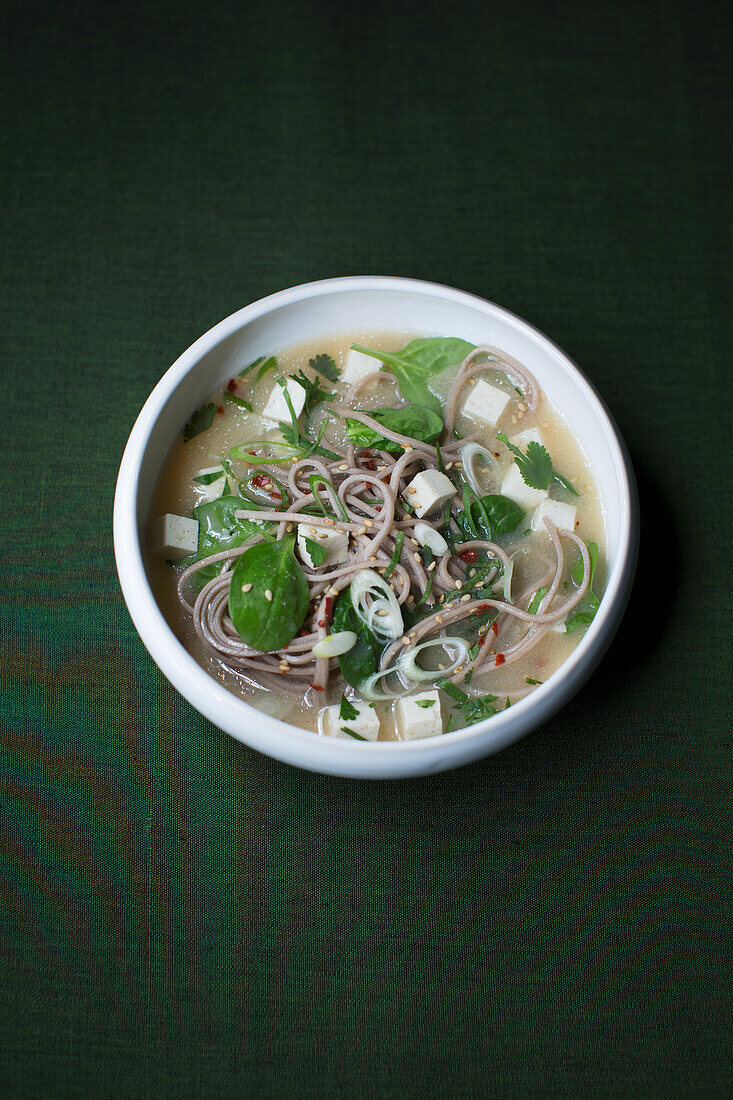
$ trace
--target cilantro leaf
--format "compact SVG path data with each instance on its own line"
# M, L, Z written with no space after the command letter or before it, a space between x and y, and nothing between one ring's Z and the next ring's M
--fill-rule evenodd
M418 707L425 708L431 707L435 705L435 700L419 700L415 702Z
M338 381L341 373L334 360L329 354L320 354L309 360L309 366L314 370L319 373L330 381L334 382Z
M252 412L252 408L251 404L242 398L234 394L225 391L224 396L224 400L229 403L245 409L247 411Z
M335 394L329 394L321 388L318 379L311 380L304 374L302 370L299 370L297 375L290 375L291 379L298 383L305 390L305 402L303 411L307 419L309 418L317 405L325 401L334 401Z
M305 542L306 549L315 569L325 562L327 556L327 552L320 544L313 540L306 537Z
M445 678L436 680L436 685L455 701L465 720L467 725L473 724L495 714L496 710L491 704L497 700L498 696L488 695L476 699L469 696L450 681Z
M343 693L342 695L339 713L339 718L345 721L349 721L358 718L358 711Z
M183 441L187 442L204 431L211 427L215 416L216 407L212 402L197 410L183 428Z
M294 427L283 422L278 423L281 433L286 443L295 448L305 448L305 453L296 457L301 458L308 457L314 453L334 461L340 461L340 456L329 450L319 445L325 426L325 419L314 444L307 436L300 434Z
M572 495L579 495L568 480L554 471L552 460L545 447L533 440L528 443L526 455L518 447L511 443L504 432L498 432L497 437L511 452L522 476L524 482L531 487L541 490L547 490L552 481L556 482Z

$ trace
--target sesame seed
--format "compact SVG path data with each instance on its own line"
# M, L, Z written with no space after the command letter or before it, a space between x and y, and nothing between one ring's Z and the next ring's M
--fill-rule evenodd
M436 617L436 621L437 623L442 625L443 624L443 620L442 616L438 614Z
M413 557L415 561L420 562L421 560L419 553L415 552L414 551L413 556Z
M348 464L342 464L340 465L336 468L340 471L347 471L349 467L348 468Z
M455 588L458 590L462 589L463 583L460 579L455 581Z
M403 636L401 640L403 645L409 645L409 639L407 635Z
M410 540L411 543L416 546L420 544L419 543L417 539L413 537L411 537Z
M369 559L372 562L376 562L377 560L377 559L376 555L371 555Z
M418 491L413 487L408 487L407 492L414 495Z
M270 602L273 600L273 596L272 592L269 589L265 591L265 597L268 602Z
M328 525L331 526L335 526L335 520L330 518L326 518L324 522Z
M378 616L383 617L388 615L388 611L384 609L380 609L376 612Z
M461 665L456 667L455 672L456 673L461 673L464 669L464 667L465 666Z
M365 534L366 530L366 526L362 525L361 527L357 529L356 534L357 535L361 535Z
M333 596L335 596L339 594L339 590L335 586L331 586L331 587L328 591L328 595Z
M369 519L365 519L364 522L365 527L369 528L373 526L373 521Z
M454 464L452 463L454 462L449 462L445 464L445 469L448 470L452 469Z
M377 467L377 472L383 472L389 468L385 465L383 465Z
M386 568L382 568L378 570L378 571L381 576L384 576L386 572Z
M460 598L458 602L467 602L471 600L471 598L470 594L466 594L461 597Z
M437 562L433 561L429 564L427 572L431 572L436 567L436 563Z
M405 454L406 453L412 452L414 448L410 445L409 444L404 447Z
M248 583L243 585L241 589L243 593L249 592L252 589L253 585L252 583Z

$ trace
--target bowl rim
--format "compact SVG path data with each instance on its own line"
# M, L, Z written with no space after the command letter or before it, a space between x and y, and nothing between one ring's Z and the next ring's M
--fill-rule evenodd
M635 572L639 538L638 493L629 454L615 420L593 384L567 353L536 327L505 308L479 296L438 283L399 276L366 275L337 277L296 285L253 302L220 321L189 346L163 374L145 402L128 437L118 473L113 510L113 539L118 577L127 608L144 645L169 682L202 714L225 731L264 754L319 772L353 775L352 765L370 761L363 774L373 777L420 774L423 768L409 766L404 773L388 765L400 758L430 758L430 771L456 766L495 752L529 733L563 707L592 673L613 638L627 604ZM185 376L207 352L243 327L277 308L332 293L367 291L414 291L474 308L527 335L547 351L584 394L602 425L612 454L621 500L618 552L608 576L599 611L575 649L546 682L510 708L473 725L432 738L393 742L362 742L322 737L267 714L226 689L188 653L165 619L147 579L137 521L140 468L150 436L162 408ZM461 753L461 760L436 763L436 758L470 742L472 749ZM247 734L231 730L232 720L238 717Z

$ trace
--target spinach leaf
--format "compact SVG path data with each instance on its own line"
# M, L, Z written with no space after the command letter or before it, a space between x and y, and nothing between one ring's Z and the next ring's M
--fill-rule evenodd
M593 590L593 584L598 558L598 545L594 542L589 542L587 547L591 564L589 584L585 597L581 603L586 609L576 612L566 623L566 632L571 633L580 628L589 625L593 620L601 602ZM582 582L583 574L583 565L582 558L579 558L572 569L571 576L577 586Z
M277 650L291 641L301 628L309 607L309 588L307 580L294 555L295 535L289 535L273 544L263 543L252 546L242 554L232 573L229 590L229 613L236 631L246 644L258 650L269 652Z
M216 406L212 403L204 406L196 411L185 425L183 429L183 441L187 442L199 434L211 427L215 416Z
M527 609L528 614L537 614L541 603L548 590L546 587L540 587L535 593Z
M320 354L309 360L309 366L316 371L325 377L330 381L335 382L339 379L341 372L332 357L327 354Z
M513 532L524 518L524 511L510 498L497 494L489 494L473 501L468 509L464 508L453 517L463 535L468 539L476 537L490 541L497 537ZM475 529L479 535L474 534Z
M358 688L369 676L378 671L380 659L383 647L357 615L351 600L350 588L346 588L338 597L335 605L332 629L334 633L347 630L355 632L357 639L355 646L348 652L338 657L340 668L345 680L352 686Z
M393 432L424 442L431 442L439 437L443 429L442 419L429 408L417 404L401 408L384 408L368 411L368 415ZM388 440L371 428L350 418L347 422L346 436L357 447L375 447L393 452L402 452L402 447L398 443Z
M402 351L390 353L373 350L357 344L352 345L353 349L376 358L390 367L396 378L401 392L409 401L429 408L440 413L440 403L427 386L428 379L447 368L461 362L469 352L474 349L474 345L458 338L448 337L434 337L412 340Z
M196 553L180 560L178 564L185 567L215 553L239 546L255 535L263 535L270 540L266 533L273 528L273 523L265 522L260 524L250 520L235 518L235 511L246 507L257 509L258 505L234 496L224 495L216 500L199 504L192 513L199 523L198 547ZM221 572L222 563L214 563L198 571L195 576L196 583L201 587Z
M224 477L224 471L223 467L218 469L192 478L193 482L206 486L210 485Z

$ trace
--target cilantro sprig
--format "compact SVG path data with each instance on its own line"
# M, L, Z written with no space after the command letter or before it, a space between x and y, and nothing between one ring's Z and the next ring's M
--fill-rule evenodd
M341 372L334 360L329 354L320 354L309 360L309 366L314 370L319 373L330 381L334 382L338 381Z
M335 396L322 389L317 378L312 380L307 377L300 368L297 375L290 375L291 379L298 383L303 389L305 393L305 402L303 411L307 419L310 417L318 405L326 401L333 401Z
M497 439L503 443L512 454L524 481L528 486L541 490L547 490L551 482L557 483L568 492L575 496L579 495L567 478L555 472L551 457L544 446L532 440L528 443L526 454L521 451L517 446L511 443L504 432L497 432Z
M471 697L446 678L441 678L436 681L436 686L445 692L449 697L453 699L465 720L467 725L474 724L497 713L496 709L491 705L497 700L499 696L488 695L481 697Z

